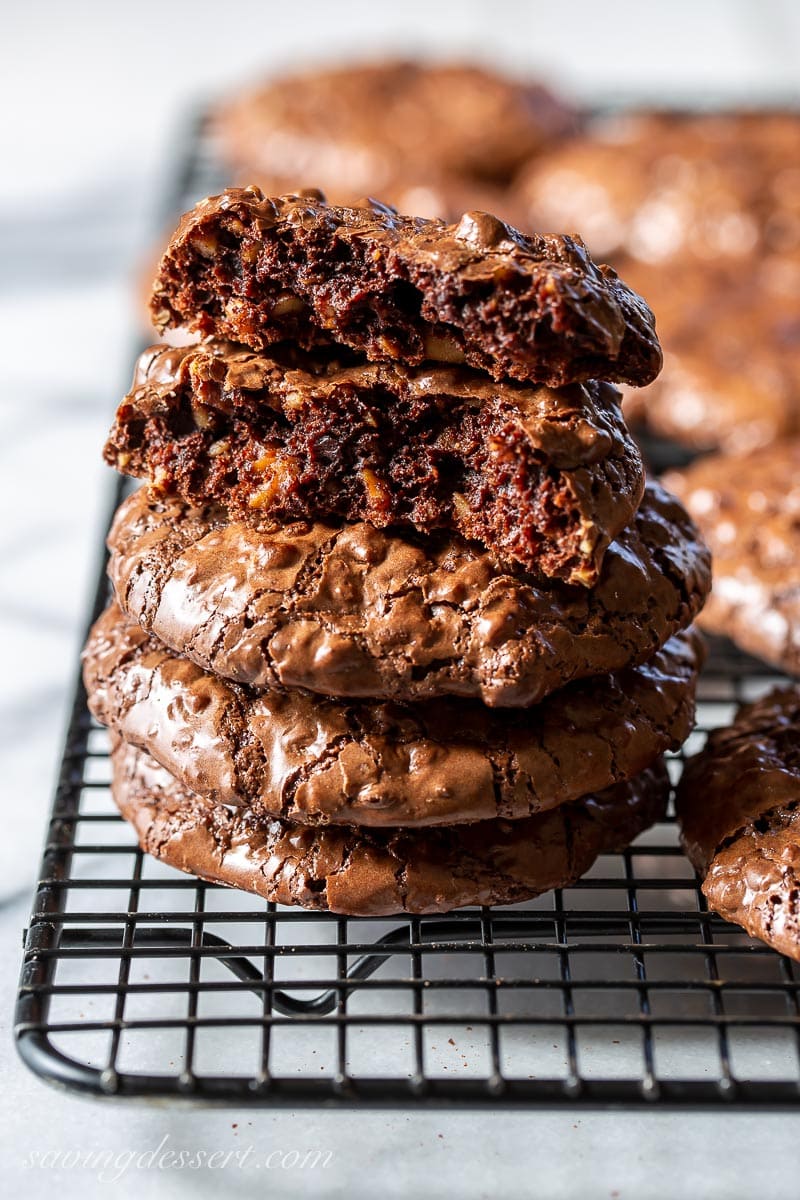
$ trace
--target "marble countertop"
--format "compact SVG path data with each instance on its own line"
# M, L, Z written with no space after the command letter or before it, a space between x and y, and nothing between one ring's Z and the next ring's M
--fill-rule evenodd
M724 0L651 6L617 0L602 5L571 0L552 5L505 0L383 6L358 2L280 7L241 0L234 12L201 0L115 6L84 0L68 5L31 0L7 13L0 65L5 170L0 185L0 310L2 422L0 485L6 518L0 538L0 631L6 658L0 681L0 746L7 833L0 843L0 1072L0 1145L4 1177L27 1196L97 1194L112 1181L91 1170L31 1166L46 1150L154 1151L166 1135L174 1148L268 1152L313 1147L334 1152L329 1167L311 1173L288 1169L266 1177L247 1165L218 1172L125 1168L114 1185L120 1195L232 1194L437 1196L628 1197L741 1197L796 1188L798 1117L766 1114L596 1113L241 1112L88 1101L44 1087L17 1060L9 1032L20 953L98 547L113 482L98 453L112 413L130 373L136 331L132 279L155 230L155 194L172 133L186 104L273 64L385 48L481 55L521 68L540 67L582 98L785 97L796 87L800 48L800 7L788 0Z

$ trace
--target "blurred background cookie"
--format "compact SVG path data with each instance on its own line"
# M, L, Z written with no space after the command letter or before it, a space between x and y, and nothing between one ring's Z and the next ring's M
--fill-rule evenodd
M794 432L800 419L800 115L781 111L688 115L654 112L604 120L523 170L518 189L529 227L579 228L593 254L610 260L648 300L656 313L665 356L664 371L656 384L630 396L627 411L633 422L691 449L748 450Z
M576 118L568 104L539 83L512 79L475 65L388 60L301 71L270 79L230 99L217 110L214 122L223 159L251 183L283 183L272 195L300 185L321 187L331 199L346 201L369 194L391 204L417 194L417 206L403 209L419 216L460 216L466 197L484 195L495 203L520 166L571 129ZM424 211L425 197L434 198L433 211Z
M741 648L793 674L800 674L800 562L797 551L800 522L800 441L795 439L739 457L711 455L701 459L682 472L669 472L664 481L683 500L709 546L713 557L713 588L699 622L706 630L732 638Z
M654 264L691 259L712 263L727 259L739 261L756 252L781 254L800 248L800 117L790 112L744 112L695 115L661 112L622 115L594 123L590 130L531 164L520 178L519 189L530 223L580 229L594 254L616 258L627 257Z

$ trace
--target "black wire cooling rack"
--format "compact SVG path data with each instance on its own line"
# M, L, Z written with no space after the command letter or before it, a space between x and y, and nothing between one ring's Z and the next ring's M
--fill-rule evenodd
M198 1102L294 1105L790 1106L800 1102L800 987L793 964L708 913L670 817L622 853L603 855L580 883L519 906L461 910L446 917L344 918L276 907L246 894L194 880L142 854L110 800L107 735L91 719L78 681L24 954L16 1018L17 1045L26 1064L47 1080L98 1096L186 1098ZM707 729L731 719L736 703L762 694L777 678L727 644L714 642L700 688L699 726L685 750L699 749ZM220 183L212 144L199 121L183 139L165 214L171 216ZM105 569L99 572L92 620L106 601ZM681 770L681 754L670 761L673 780Z

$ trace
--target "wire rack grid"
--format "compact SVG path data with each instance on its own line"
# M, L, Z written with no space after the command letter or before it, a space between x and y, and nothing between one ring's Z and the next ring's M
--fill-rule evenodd
M23 958L16 1018L17 1045L24 1061L43 1078L89 1094L279 1105L773 1106L786 1107L800 1103L800 1008L796 965L707 912L698 884L680 849L672 815L622 853L603 855L581 882L522 905L458 911L446 917L344 918L288 909L180 874L144 855L110 799L107 735L91 718L78 680ZM777 677L724 642L714 642L701 683L698 728L669 766L675 781L685 753L699 749L707 730L730 719L737 703L761 695ZM183 138L164 213L171 216L220 183L213 146L200 119ZM100 612L107 593L103 560L91 619Z

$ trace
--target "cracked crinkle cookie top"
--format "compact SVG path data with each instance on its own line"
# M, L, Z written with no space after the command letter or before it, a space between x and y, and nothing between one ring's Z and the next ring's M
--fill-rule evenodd
M202 878L249 891L275 902L356 915L380 915L398 912L445 912L461 906L521 902L554 887L568 886L587 871L598 854L627 846L639 832L663 816L668 790L666 771L660 762L631 781L551 811L518 821L490 820L463 825L420 830L398 829L374 830L339 826L311 827L261 816L250 809L229 809L192 792L141 751L120 741L112 751L112 795L123 816L134 826L142 849L164 862Z
M446 698L414 705L361 701L340 702L299 691L258 693L210 674L156 642L112 605L94 626L84 653L84 675L91 712L127 741L147 751L192 791L224 804L242 806L303 823L340 823L378 826L447 824L503 816L513 819L565 803L640 773L666 750L678 748L693 726L695 685L703 651L692 633L678 634L641 666L563 688L533 709L489 711L479 702Z
M152 500L142 488L119 508L109 538L111 579L122 610L167 646L216 674L256 688L301 687L331 695L419 700L449 694L478 697L493 708L531 705L576 678L605 673L645 659L698 614L710 586L710 556L680 504L656 483L650 483L634 520L608 550L595 588L549 586L476 545L451 536L415 538L360 522L343 526L294 522L263 533L231 520L226 510L212 505L194 509L175 499Z
M703 751L688 761L676 795L676 810L681 824L683 844L693 865L704 876L703 891L714 910L789 956L800 959L800 692L796 687L777 688L759 701L742 707L729 727L713 730Z
M287 339L308 348L342 343L374 360L465 362L494 376L558 385L595 378L640 385L650 383L661 367L661 352L649 306L608 267L594 264L579 238L552 234L524 235L487 213L467 212L457 224L402 216L372 200L352 209L329 206L319 193L268 199L256 188L231 189L201 202L183 218L161 262L150 307L157 328L186 325L202 334L228 338L258 350Z
M764 821L773 810L800 803L800 689L792 686L774 690L758 701L741 707L731 725L712 731L702 752L688 760L678 791L683 838L689 856L698 869L705 870L718 850L748 827Z

